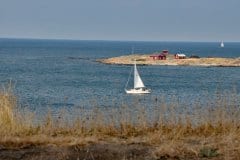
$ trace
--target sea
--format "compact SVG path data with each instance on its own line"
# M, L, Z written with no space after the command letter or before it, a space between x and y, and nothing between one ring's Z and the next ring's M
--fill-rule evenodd
M196 55L200 57L224 57L235 58L240 57L240 43L236 42L225 42L225 48L220 48L220 42L158 42L128 41L60 40L15 39L10 39L2 38L0 41L0 82L2 90L6 90L8 85L11 85L12 91L17 98L18 106L32 110L38 113L44 112L50 109L57 112L62 109L70 109L82 107L88 108L101 107L105 108L107 107L114 108L123 106L125 104L132 104L136 100L147 106L158 99L163 99L168 102L174 99L180 103L189 102L189 106L197 101L203 103L207 99L211 99L217 93L221 93L224 95L233 93L240 96L240 67L208 67L186 66L138 66L139 72L145 85L153 91L148 95L127 95L124 90L127 81L132 67L128 65L109 65L100 63L95 60L106 58L131 54L133 47L136 54L149 54L163 50L169 50L170 53L183 53L188 56L192 55ZM132 88L132 81L131 77L127 87Z

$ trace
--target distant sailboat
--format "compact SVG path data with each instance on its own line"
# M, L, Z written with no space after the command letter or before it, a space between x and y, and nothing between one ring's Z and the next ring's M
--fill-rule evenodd
M224 44L222 40L220 47L221 45L221 48L224 48Z
M150 93L150 89L146 88L138 72L136 64L136 59L134 62L134 87L133 89L129 89L129 90L125 88L126 93L129 94L148 94ZM128 83L127 81L126 88ZM131 77L131 74L130 75Z

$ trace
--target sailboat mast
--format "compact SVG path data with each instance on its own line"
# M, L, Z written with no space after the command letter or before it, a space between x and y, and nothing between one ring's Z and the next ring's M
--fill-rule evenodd
M133 75L134 79L134 88L136 88L136 85L137 81L136 83L137 79L137 73L136 60L134 58L134 77Z

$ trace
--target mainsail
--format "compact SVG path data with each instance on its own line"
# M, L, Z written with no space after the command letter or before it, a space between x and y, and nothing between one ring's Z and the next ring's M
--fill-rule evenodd
M222 40L220 47L221 46L223 49L224 45L223 41Z
M134 68L134 88L141 88L145 87L145 86L142 81L137 69L136 64L136 63L135 61Z

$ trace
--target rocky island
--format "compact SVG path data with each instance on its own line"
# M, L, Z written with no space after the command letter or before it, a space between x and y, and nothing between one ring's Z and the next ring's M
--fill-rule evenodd
M183 66L207 66L230 67L240 67L240 57L236 58L229 58L213 57L209 57L201 58L197 56L189 56L191 57L184 56L184 54L180 54L181 56L183 55L183 57L179 58L175 56L178 54L164 54L164 52L161 52L163 53L157 55L149 54L138 54L115 57L103 59L99 59L96 61L107 64L111 64L128 65L133 64L133 61L136 60L136 63L142 65L161 65L178 66L176 65Z

